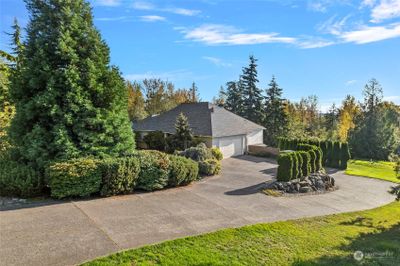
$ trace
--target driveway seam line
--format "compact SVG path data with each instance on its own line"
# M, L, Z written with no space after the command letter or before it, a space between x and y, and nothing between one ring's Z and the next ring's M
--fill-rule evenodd
M122 250L122 248L117 242L113 240L111 236L99 225L81 208L73 201L70 202L87 217L91 223L103 233L106 237L107 238L119 249L117 250Z

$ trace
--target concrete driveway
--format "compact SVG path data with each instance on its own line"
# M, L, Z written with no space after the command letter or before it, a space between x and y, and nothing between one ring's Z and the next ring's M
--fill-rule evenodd
M219 176L211 177L186 187L165 190L156 192L80 201L56 202L51 201L40 204L27 205L19 209L0 211L0 265L72 265L121 250L181 237L209 232L228 227L236 227L249 224L307 217L373 208L393 201L394 197L387 192L392 183L366 178L345 175L339 172L333 174L340 189L327 194L276 198L257 193L260 185L264 182L272 179L277 166L272 160L247 156L223 160L223 173Z

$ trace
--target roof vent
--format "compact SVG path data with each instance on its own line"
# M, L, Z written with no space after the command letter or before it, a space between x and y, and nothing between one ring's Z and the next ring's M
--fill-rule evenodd
M212 114L214 111L214 107L211 107L210 110Z

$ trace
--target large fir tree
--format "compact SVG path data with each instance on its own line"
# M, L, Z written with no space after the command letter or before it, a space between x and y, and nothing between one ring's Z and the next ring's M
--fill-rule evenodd
M282 100L282 89L278 85L276 81L274 75L266 92L265 113L265 123L264 123L266 130L264 136L266 144L273 146L277 146L277 137L285 135L288 125L288 119L287 114L285 110L285 103L283 98Z
M25 0L30 16L30 21L27 27L27 34L19 70L13 76L11 90L12 98L16 105L16 115L12 122L10 134L17 151L17 158L40 170L50 161L88 155L101 156L115 156L130 152L134 149L134 139L127 113L127 91L118 69L110 66L109 49L94 26L90 5L83 0Z
M254 56L249 56L249 63L248 67L243 67L243 73L241 77L243 105L243 111L242 116L256 123L262 123L263 119L263 101L262 90L257 87L258 80L257 77L257 59L254 58Z
M383 91L381 86L376 79L371 79L365 86L363 93L364 97L364 103L361 105L362 111L356 119L355 128L351 131L349 140L353 155L356 157L378 159L387 159L388 153L389 153L386 148L387 142L390 138L384 137L385 125L383 124L386 120L386 116L383 112L382 105ZM388 123L386 126L390 127L392 123Z
M231 81L226 83L227 88L226 93L226 100L224 106L226 109L236 114L241 115L243 111L243 107L241 87L239 83L240 82Z

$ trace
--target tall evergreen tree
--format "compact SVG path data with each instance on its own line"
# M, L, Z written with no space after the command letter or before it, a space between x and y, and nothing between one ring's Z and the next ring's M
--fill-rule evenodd
M25 42L20 67L13 77L10 91L17 110L11 126L10 135L16 148L17 158L40 170L50 161L89 155L99 156L118 155L130 152L134 149L134 138L127 113L127 93L124 82L117 68L110 66L109 49L94 26L90 5L83 0L25 0L30 16L30 21L27 27L27 38Z
M223 86L221 86L218 94L218 97L214 97L213 102L215 104L221 107L224 107L226 102L226 92Z
M180 113L176 120L175 128L176 132L174 135L176 143L177 142L179 142L179 145L183 150L188 148L190 143L193 139L193 135L187 118L183 113Z
M243 73L240 78L242 86L243 108L243 117L244 117L256 123L262 123L263 119L264 119L263 114L264 114L263 109L263 101L262 90L257 87L258 80L257 75L257 63L256 65L257 60L251 55L249 58L249 65L243 68Z
M192 85L190 89L190 97L189 102L196 103L200 101L200 96L198 91L198 87L196 86L195 82L192 82Z
M381 86L376 79L371 79L365 86L363 93L364 97L364 103L361 105L362 111L356 119L356 126L351 132L349 141L353 154L357 157L379 159L388 159L383 157L382 147L385 146L382 142L383 140L380 136L380 121L383 117L380 116L380 106L382 102L383 91Z
M264 124L266 129L264 136L266 144L273 146L277 146L277 137L283 136L286 133L288 125L288 119L287 114L285 110L285 103L283 98L282 100L282 89L278 85L274 76L273 76L266 93L267 94L265 104L265 120Z
M242 115L243 109L242 93L241 90L240 82L232 81L226 83L227 88L226 93L226 100L224 106L226 109L238 115Z
M336 141L338 138L338 118L339 114L338 113L338 109L335 104L336 103L333 103L326 114L325 115L325 128L327 132L327 139Z

